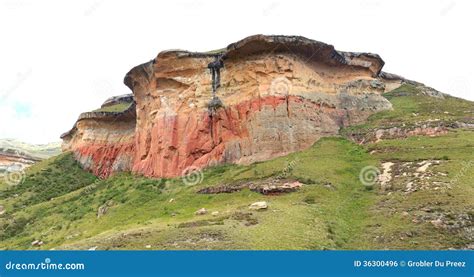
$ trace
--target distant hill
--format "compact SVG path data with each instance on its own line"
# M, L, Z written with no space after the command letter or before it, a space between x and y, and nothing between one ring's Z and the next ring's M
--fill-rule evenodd
M45 144L30 144L13 139L0 139L0 174L9 168L14 167L19 167L28 166L33 164L37 162L57 155L61 153L61 142L56 142Z

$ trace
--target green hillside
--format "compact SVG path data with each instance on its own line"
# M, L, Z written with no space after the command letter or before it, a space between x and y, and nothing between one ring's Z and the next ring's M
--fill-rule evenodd
M405 85L385 95L393 104L394 110L373 115L366 124L342 130L340 137L322 139L307 150L276 159L247 166L230 165L214 167L203 171L202 182L193 186L186 185L181 178L169 179L150 179L126 173L116 175L106 180L101 180L82 170L68 153L38 163L28 169L25 181L16 186L0 185L0 203L5 211L0 217L0 249L268 249L460 249L472 247L474 222L474 131L468 123L473 123L474 103L453 97L442 99L426 96L415 86ZM351 141L355 137L369 137L376 129L393 127L408 128L426 123L449 126L449 132L438 136L415 136L371 141L361 144ZM264 195L246 188L232 193L208 194L196 193L203 188L265 182L297 182L305 184L295 192ZM376 166L384 176L387 163L391 163L391 179L383 184L364 185L359 178L360 172L368 166ZM249 205L258 201L267 201L268 209L250 210ZM201 216L194 213L203 207L209 212ZM43 246L31 246L34 240L43 241Z

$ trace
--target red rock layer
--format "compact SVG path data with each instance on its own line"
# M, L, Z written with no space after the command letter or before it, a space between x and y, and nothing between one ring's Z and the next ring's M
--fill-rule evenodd
M135 146L133 142L129 143L120 143L118 144L102 143L85 144L74 149L74 154L76 159L81 162L84 168L90 170L92 173L100 178L105 178L109 176L114 172L122 171L126 171L130 169L135 151L134 152Z
M62 135L63 142L62 147L63 151L71 151L74 155L75 159L81 164L83 168L90 171L97 176L101 178L106 178L115 172L124 171L130 171L132 167L135 154L135 109L133 105L130 109L123 112L93 112L83 113L70 131Z
M323 106L301 97L294 96L284 97L269 96L241 102L239 104L221 109L214 115L204 112L197 111L190 114L180 114L162 117L156 121L151 131L147 130L139 130L136 139L137 147L133 171L148 176L172 177L181 175L186 168L193 166L200 168L213 164L224 163L243 163L263 160L273 157L284 155L294 151L303 149L311 145L322 136L335 135L340 127L346 122L347 111ZM303 135L312 132L308 130L301 130L301 126L293 130L287 130L277 127L279 123L285 124L290 123L292 116L304 128L301 121L306 120L308 124L327 130L319 135L315 133L321 129L315 129L314 135ZM272 112L276 115L274 119L275 126L261 126L258 121L263 111ZM292 134L302 136L292 142L288 137ZM261 137L255 136L257 132Z

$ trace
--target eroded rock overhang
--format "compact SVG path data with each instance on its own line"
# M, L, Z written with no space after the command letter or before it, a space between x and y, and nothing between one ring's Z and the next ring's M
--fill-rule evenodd
M255 35L232 44L223 49L203 53L175 50L162 51L152 60L135 67L126 74L124 82L133 92L134 104L127 113L113 114L86 113L81 116L72 131L63 136L66 148L73 151L80 162L99 176L107 176L115 171L128 170L151 177L170 177L179 176L189 167L201 168L222 163L232 163L245 164L269 159L307 148L321 137L336 135L342 127L362 122L372 113L392 108L390 102L381 96L382 92L399 84L403 79L398 76L381 72L384 62L377 54L336 51L332 45L296 36L273 36ZM119 122L127 122L125 132L114 131ZM210 64L222 63L217 78Z

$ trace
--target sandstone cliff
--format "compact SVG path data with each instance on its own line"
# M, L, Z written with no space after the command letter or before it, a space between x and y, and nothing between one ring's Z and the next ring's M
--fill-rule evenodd
M161 52L151 61L135 67L126 74L124 82L133 92L133 97L125 96L109 99L99 110L82 114L71 131L63 135L63 150L72 151L79 162L98 176L105 177L116 171L130 171L152 177L172 177L181 175L183 171L190 167L202 168L211 165L227 163L245 164L269 159L307 148L322 137L337 135L341 127L363 122L372 113L392 108L390 102L380 95L383 91L394 89L406 80L398 76L382 72L383 61L377 54L342 52L327 44L302 37L256 35L231 44L225 49L203 53L197 53L177 50ZM113 110L120 105L123 109Z
M125 96L113 97L105 101L101 108L95 111L82 113L72 129L60 136L63 140L62 151L72 151L76 159L81 163L84 168L93 172L96 176L103 177L109 176L112 172L123 171L127 171L131 169L134 155L135 127L136 116L135 115L135 106L132 95L123 95Z

